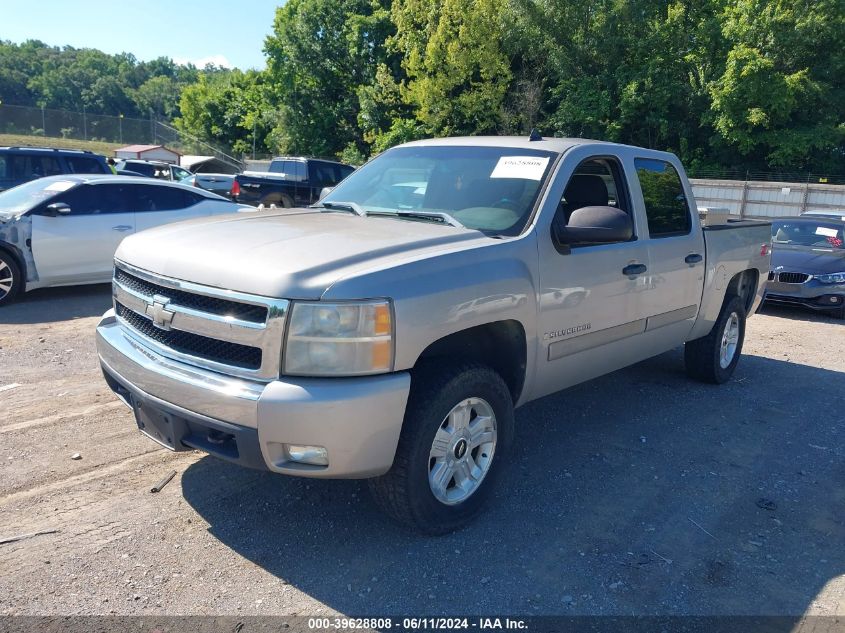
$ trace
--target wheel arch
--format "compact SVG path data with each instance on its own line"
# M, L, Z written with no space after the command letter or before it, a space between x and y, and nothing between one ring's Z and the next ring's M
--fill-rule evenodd
M0 250L13 258L21 271L22 278L25 282L27 278L27 271L28 273L27 265L22 253L19 248L7 242L0 240Z
M449 334L429 344L418 357L414 366L442 359L480 362L490 367L500 375L507 385L514 403L519 400L525 384L527 364L527 341L524 327L520 321L508 319L475 326Z
M746 313L749 313L753 304L756 295L759 282L759 271L755 269L748 269L738 273L732 277L727 287L725 297L722 302L727 301L729 297L735 295L741 298L745 307Z

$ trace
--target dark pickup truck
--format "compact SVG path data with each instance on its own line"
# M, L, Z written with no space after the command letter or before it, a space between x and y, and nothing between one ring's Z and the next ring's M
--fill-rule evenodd
M280 157L272 159L268 172L247 171L236 176L235 180L238 186L233 191L235 201L256 206L262 204L266 206L274 205L287 208L309 205L317 201L323 188L333 187L354 171L354 167L337 162L320 159L297 157Z

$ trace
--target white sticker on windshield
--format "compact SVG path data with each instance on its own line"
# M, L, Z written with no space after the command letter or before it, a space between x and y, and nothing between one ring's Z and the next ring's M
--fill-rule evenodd
M817 235L828 237L837 237L838 230L834 228L821 227L817 227L815 233Z
M517 156L506 156L500 158L496 166L490 176L490 178L509 178L533 180L539 181L542 177L550 157Z
M56 191L60 192L65 191L73 187L76 183L72 181L57 181L45 187L44 191Z

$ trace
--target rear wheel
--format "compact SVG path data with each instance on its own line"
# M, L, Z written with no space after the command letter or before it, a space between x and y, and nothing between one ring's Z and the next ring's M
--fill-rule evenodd
M705 382L720 384L730 379L739 361L744 340L746 317L744 302L739 296L727 297L716 322L708 335L685 344L685 362L687 373L692 377Z
M3 250L0 250L0 306L13 302L20 290L23 282L20 269L13 257Z
M284 194L270 194L261 200L260 204L262 204L266 207L273 205L284 208L291 208L294 206L291 198Z
M468 364L460 366L431 366L414 372L411 392L393 466L388 473L369 482L371 492L377 504L388 514L399 522L429 534L444 534L463 527L481 511L501 469L513 435L513 407L508 387L496 372L484 365Z

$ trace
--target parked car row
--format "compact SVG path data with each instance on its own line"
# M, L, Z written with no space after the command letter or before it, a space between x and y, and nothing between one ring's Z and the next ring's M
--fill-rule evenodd
M113 172L104 157L89 151L51 148L23 147L0 147L0 192L31 180L47 176L66 174L109 174Z
M178 183L108 174L104 175L69 175L51 176L28 182L0 193L0 305L12 301L18 293L41 287L106 282L111 279L114 253L122 240L128 235L171 222L254 209L228 200L211 192Z

